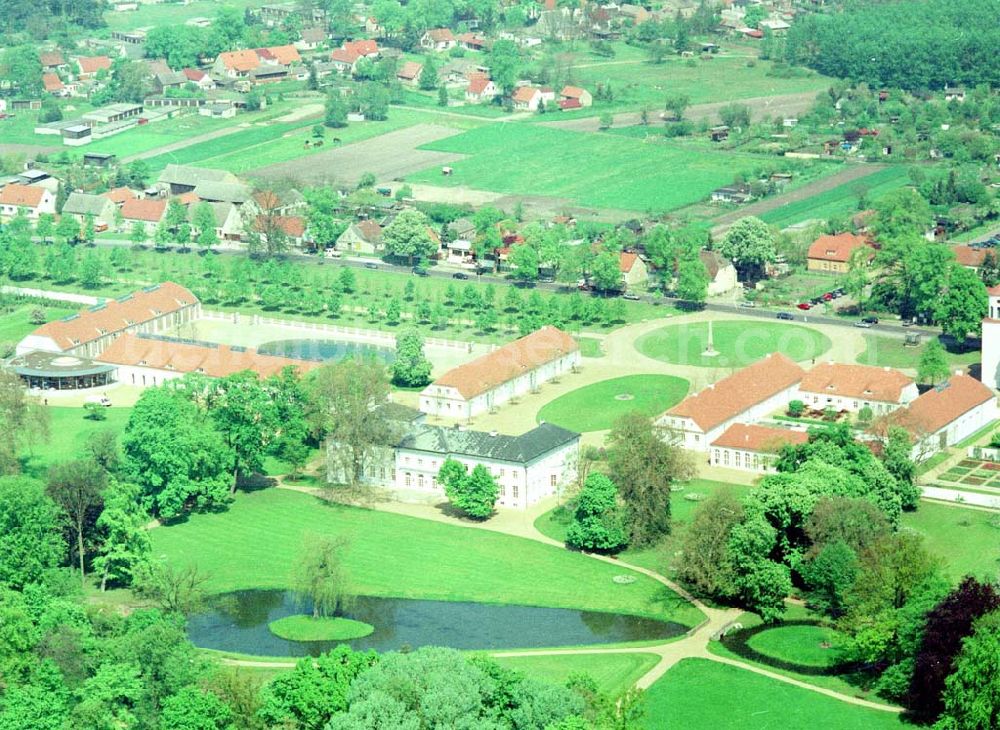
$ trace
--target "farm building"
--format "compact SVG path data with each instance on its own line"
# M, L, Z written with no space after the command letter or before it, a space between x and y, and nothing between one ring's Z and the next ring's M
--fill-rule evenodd
M869 245L868 238L849 233L842 233L835 235L822 235L811 244L807 254L807 267L809 271L819 271L839 273L847 273L851 254L857 249Z
M948 380L935 386L917 398L905 409L898 411L890 417L892 421L904 426L914 438L913 456L914 460L924 460L935 453L958 443L997 420L1000 415L997 405L996 394L987 386L970 376L958 372Z
M0 220L6 221L22 213L30 219L35 220L42 214L54 214L56 210L56 203L55 196L51 191L44 187L33 185L24 185L16 183L11 183L0 189Z
M571 336L554 327L546 326L495 351L449 371L425 388L420 395L420 411L432 415L460 419L468 419L497 407L520 395L535 391L540 385L570 372L580 361L579 345Z
M116 206L109 198L103 195L96 195L73 192L68 197L63 205L62 216L70 215L82 224L88 216L92 218L96 226L110 227L114 221Z

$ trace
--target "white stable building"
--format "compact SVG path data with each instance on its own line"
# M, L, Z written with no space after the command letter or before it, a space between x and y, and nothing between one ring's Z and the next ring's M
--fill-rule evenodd
M1000 388L1000 286L988 288L988 297L989 301L987 316L982 322L981 357L981 378L983 383L994 389Z
M893 368L828 362L817 365L805 373L799 387L799 399L808 407L814 410L824 410L828 407L838 411L856 412L867 406L875 415L885 415L915 400L920 395L913 379Z
M939 451L955 445L997 420L1000 415L995 392L983 383L959 371L946 381L935 386L921 395L899 414L899 423L909 430L914 439L913 456L914 461L922 461Z
M419 396L419 410L429 415L458 419L469 419L479 414L488 412L518 396L535 391L541 385L572 371L580 362L579 345L571 336L552 326L546 326L525 337L521 338L477 359L450 370L425 388Z

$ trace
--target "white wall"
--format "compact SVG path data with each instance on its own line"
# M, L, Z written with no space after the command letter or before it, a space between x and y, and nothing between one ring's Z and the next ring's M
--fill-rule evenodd
M981 372L982 382L992 389L1000 388L1000 321L984 321L982 325L982 343ZM996 297L990 297L990 307L991 313L997 315L997 319L1000 319L1000 306Z
M1000 412L995 397L960 416L935 433L920 440L913 448L912 456L913 460L925 460L943 448L953 446L978 431L1000 418Z
M757 473L773 472L775 470L771 465L778 455L771 453L764 453L729 447L716 447L712 446L710 453L709 463L713 466Z
M876 416L889 413L915 400L919 394L916 384L911 384L902 390L899 402L878 401L870 399L866 400L857 398L818 392L800 391L797 398L805 403L807 407L819 410L831 407L837 410L843 410L855 412L866 406L870 408Z

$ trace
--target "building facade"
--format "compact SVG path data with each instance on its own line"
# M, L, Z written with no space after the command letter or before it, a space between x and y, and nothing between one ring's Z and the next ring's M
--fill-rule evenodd
M808 434L803 430L796 430L749 424L733 424L718 438L710 444L709 463L713 466L759 473L774 472L774 462L781 449L788 445L802 444L808 442Z

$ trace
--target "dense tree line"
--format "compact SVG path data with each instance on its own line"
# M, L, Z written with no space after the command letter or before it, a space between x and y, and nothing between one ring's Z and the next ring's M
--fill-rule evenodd
M0 30L6 33L15 32L27 32L35 39L51 38L58 30L66 30L74 27L88 29L98 28L104 25L102 14L104 10L104 3L100 0L51 0L40 2L36 0L0 0Z
M904 0L900 2L872 3L850 2L837 12L808 15L798 19L789 31L785 45L785 55L788 61L807 65L826 75L866 82L874 86L910 89L940 89L951 84L1000 86L1000 62L995 51L1000 41L1000 29L996 21L1000 14L1000 0Z

